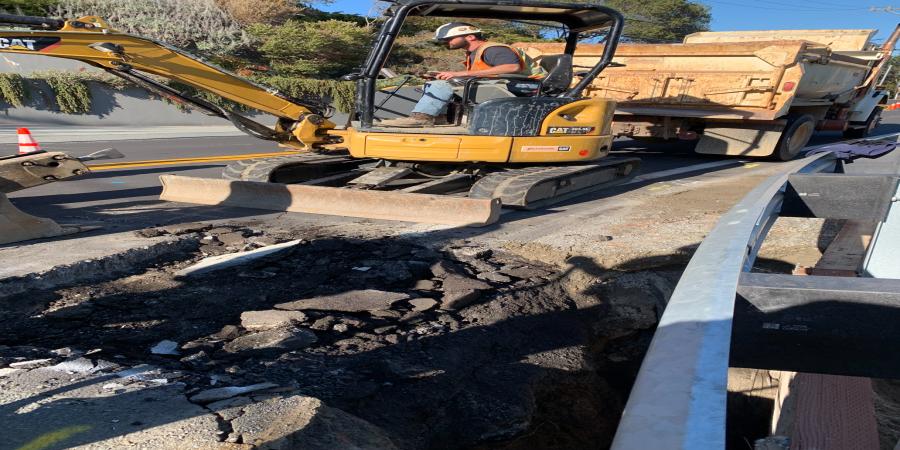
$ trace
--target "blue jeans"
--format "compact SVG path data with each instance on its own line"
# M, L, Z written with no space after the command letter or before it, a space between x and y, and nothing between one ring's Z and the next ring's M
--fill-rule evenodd
M438 116L446 114L447 106L451 100L454 93L454 88L449 82L442 80L436 80L425 84L424 89L424 94L411 112L426 114L432 116Z

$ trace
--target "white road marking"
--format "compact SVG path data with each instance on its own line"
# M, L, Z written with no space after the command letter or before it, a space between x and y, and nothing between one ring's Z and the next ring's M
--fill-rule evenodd
M672 176L675 176L691 172L727 166L733 166L737 167L746 163L745 161L737 160L723 160L677 168L637 176L632 180L622 185L626 185L645 182Z

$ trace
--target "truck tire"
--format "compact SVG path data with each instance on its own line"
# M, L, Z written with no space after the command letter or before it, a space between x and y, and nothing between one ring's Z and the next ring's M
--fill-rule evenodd
M788 116L787 123L772 155L775 159L783 161L788 161L796 157L800 152L807 145L815 130L816 121L811 115L805 114L796 116Z
M864 127L858 128L849 128L843 131L843 137L851 139L856 139L868 137L875 128L880 124L883 107L876 107L864 123Z

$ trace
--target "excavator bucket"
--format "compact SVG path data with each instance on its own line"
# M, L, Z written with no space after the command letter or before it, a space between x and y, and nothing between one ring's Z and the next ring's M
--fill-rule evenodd
M66 234L68 234L66 230L54 221L50 219L33 216L23 212L14 206L8 199L5 194L0 194L0 244L5 244L34 239L54 237Z
M160 200L206 205L217 205L243 207L277 211L297 212L460 226L484 226L494 223L499 219L501 204L499 199L479 199L399 192L271 183L246 181L235 181L167 175L160 176L163 189Z
M74 158L59 152L38 152L30 154L0 157L0 244L5 244L33 239L53 237L79 231L79 228L63 227L50 219L36 217L23 212L14 206L4 194L72 177L89 173L89 169L83 163L80 158ZM88 155L87 160L118 158L121 154L111 149Z

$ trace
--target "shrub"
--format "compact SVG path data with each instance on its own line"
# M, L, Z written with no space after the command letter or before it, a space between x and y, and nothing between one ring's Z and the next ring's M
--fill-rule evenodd
M26 98L26 90L23 77L15 73L0 73L0 98L7 103L16 107L20 107L24 105L24 101Z
M61 112L68 114L85 114L90 112L92 104L92 99L89 88L81 76L72 73L55 71L39 74L35 74L46 81L55 94L56 102L59 107Z
M361 27L354 23L334 20L317 22L288 21L284 25L274 26L259 24L250 27L250 32L263 42L259 49L268 60L278 75L309 76L313 77L330 78L348 73L360 65L368 52L372 31L370 27Z
M261 83L277 89L287 95L298 99L313 98L325 98L330 99L337 110L343 112L349 112L353 107L355 99L356 83L334 80L325 80L307 79L279 76L257 79Z
M48 11L57 4L57 0L0 0L0 11L11 14L17 14L33 16L43 16L47 15Z
M288 0L256 0L252 2L245 0L216 0L217 4L230 15L233 19L242 24L247 25L256 23L273 24L279 24L283 23L288 19L298 14L301 10L296 3Z
M191 51L196 51L208 55L220 55L229 53L249 43L249 38L232 18L212 0L59 0L59 4L52 10L52 15L63 18L75 18L87 15L97 15L107 20L111 26L125 32L150 38Z

